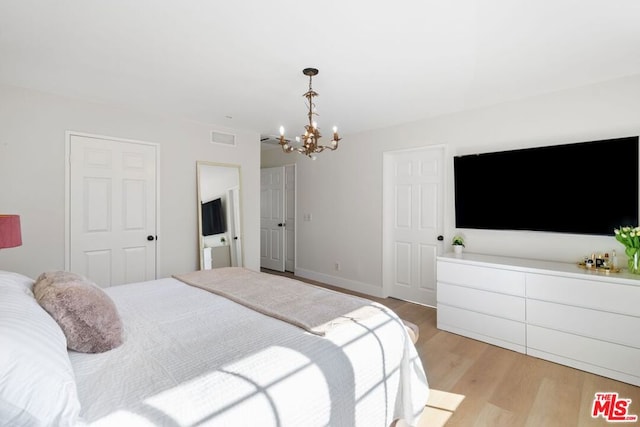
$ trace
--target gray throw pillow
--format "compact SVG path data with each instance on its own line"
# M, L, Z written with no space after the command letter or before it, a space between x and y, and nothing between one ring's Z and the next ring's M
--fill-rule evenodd
M67 347L72 350L87 353L101 353L117 347L123 342L122 324L115 305L108 295L93 282L77 274L61 271L55 271L42 273L37 279L33 287L33 292L38 302L55 320L61 328L67 340Z

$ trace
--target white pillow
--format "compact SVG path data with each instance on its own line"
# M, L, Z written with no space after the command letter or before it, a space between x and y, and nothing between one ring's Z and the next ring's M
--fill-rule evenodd
M33 280L16 273L0 271L0 418L5 425L28 426L72 426L77 423L80 410L74 375L66 348L66 339L58 325L36 301L32 292Z
M25 290L27 294L33 295L32 292L33 286L35 282L34 280L28 277L18 273L0 270L0 287L8 287Z

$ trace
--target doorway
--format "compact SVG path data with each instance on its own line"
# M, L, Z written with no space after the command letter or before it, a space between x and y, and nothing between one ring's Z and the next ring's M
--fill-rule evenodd
M158 148L155 144L68 132L67 136L66 197L65 268L89 278L102 287L155 279L157 268L157 178Z
M296 173L295 164L285 166L261 169L261 179L260 242L261 248L260 253L261 267L280 272L288 271L293 272L295 268L295 213Z
M443 252L441 237L444 226L444 146L431 146L418 149L388 152L383 155L383 287L386 295L432 307L436 307L436 257Z

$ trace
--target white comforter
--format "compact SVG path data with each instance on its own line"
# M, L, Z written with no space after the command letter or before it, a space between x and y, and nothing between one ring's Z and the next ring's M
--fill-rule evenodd
M313 335L295 326L261 314L224 298L168 278L105 289L117 305L125 328L125 342L121 347L102 354L70 353L82 406L81 416L86 424L118 426L303 426L388 426L394 419L403 418L410 424L415 423L428 397L428 387L425 374L416 351L398 317L389 310L360 322L338 328L324 337Z

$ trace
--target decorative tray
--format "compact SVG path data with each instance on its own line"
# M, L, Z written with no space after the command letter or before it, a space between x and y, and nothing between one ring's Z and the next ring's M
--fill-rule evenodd
M577 265L581 268L590 271L607 274L612 273L619 273L621 272L621 268L612 268L594 267L596 266L589 267L583 262L581 262Z

